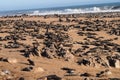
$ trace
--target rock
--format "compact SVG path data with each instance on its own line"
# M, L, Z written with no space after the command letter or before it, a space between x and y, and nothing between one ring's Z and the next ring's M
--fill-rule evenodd
M8 75L7 78L7 80L12 80L13 78L13 76Z
M12 73L8 70L2 70L0 73L1 77L2 76L10 75Z
M105 69L106 75L111 75L113 73L111 71L107 69L106 71Z
M8 58L7 61L12 64L19 62L16 60L18 59L13 58Z
M7 75L3 72L1 72L0 75L2 76Z
M118 60L116 60L115 64L115 68L120 68L120 61Z
M34 73L44 72L46 70L42 69L44 68L38 67L34 69Z
M70 61L74 61L74 55L72 54L67 50L65 56L65 60Z
M4 72L6 74L10 74L12 73L8 70L4 70L1 72Z

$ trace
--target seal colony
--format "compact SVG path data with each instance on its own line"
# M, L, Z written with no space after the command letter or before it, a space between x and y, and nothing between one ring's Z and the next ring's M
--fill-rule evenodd
M112 12L110 13L93 13L79 14L57 15L32 16L28 15L14 16L8 16L0 17L0 80L100 80L119 80L120 78L120 13L118 12Z

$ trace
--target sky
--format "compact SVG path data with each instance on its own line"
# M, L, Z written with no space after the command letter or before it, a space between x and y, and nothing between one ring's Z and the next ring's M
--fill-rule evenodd
M116 2L120 2L120 0L0 0L0 11L15 10L29 9L42 8L57 7L66 6L79 5L92 4L107 3Z

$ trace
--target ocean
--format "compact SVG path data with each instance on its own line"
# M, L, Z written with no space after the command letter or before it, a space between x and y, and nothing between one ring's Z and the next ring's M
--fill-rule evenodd
M93 13L108 12L120 12L120 2L116 2L118 3L111 3L97 4L83 5L74 6L60 7L47 8L33 9L20 10L6 11L0 11L0 16L6 16L21 15L25 14L28 15L47 15L62 14L72 14L87 13Z

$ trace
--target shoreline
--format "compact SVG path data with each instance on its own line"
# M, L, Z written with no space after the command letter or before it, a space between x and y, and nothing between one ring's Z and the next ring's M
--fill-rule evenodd
M27 16L32 16L30 17L34 16L38 16L36 17L43 16L52 16L59 15L63 16L68 15L93 15L97 14L98 15L103 14L101 15L106 14L110 14L108 15L115 14L119 14L120 12L120 11L114 11L116 12L112 11L114 12L95 12L81 13L70 13L66 14L68 13L64 14L49 14L43 15L45 14L41 15L37 15L25 14L20 14L8 15L0 16L0 18L5 17L14 17Z

